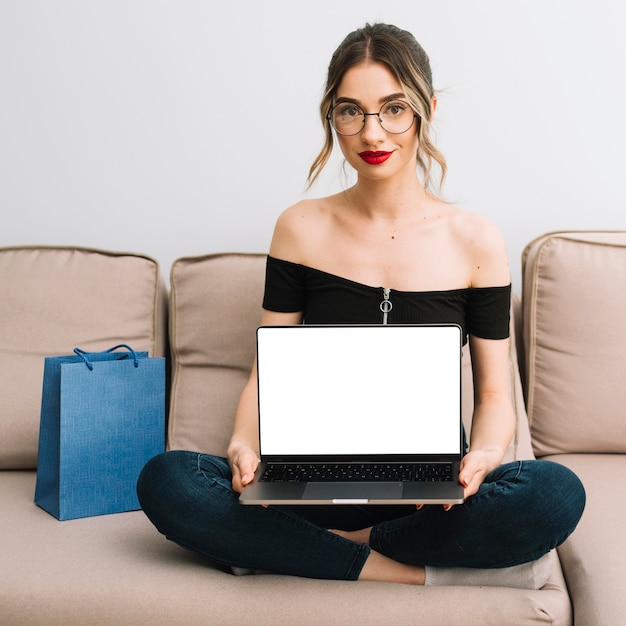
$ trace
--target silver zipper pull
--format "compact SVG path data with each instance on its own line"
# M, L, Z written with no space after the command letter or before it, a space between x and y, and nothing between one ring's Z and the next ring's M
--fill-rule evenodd
M383 295L384 299L380 304L380 309L383 314L383 318L382 323L383 325L387 324L388 316L389 312L393 309L393 304L390 300L390 289L384 287L383 291Z

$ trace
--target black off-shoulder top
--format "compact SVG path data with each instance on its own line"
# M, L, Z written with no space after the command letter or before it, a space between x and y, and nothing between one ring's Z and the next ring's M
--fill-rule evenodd
M267 310L279 312L303 312L304 324L384 324L456 323L462 327L464 339L468 334L485 339L503 339L509 336L511 285L475 288L465 288L441 291L408 292L369 286L313 268L268 256L263 307Z

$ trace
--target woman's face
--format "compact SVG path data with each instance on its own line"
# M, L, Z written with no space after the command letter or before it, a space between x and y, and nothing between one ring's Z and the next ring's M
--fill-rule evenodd
M410 173L416 177L419 119L414 119L406 132L395 134L386 131L380 123L377 115L366 115L364 128L354 135L348 136L337 133L337 139L345 158L361 177L375 179L385 179L400 173ZM346 71L337 89L335 100L335 107L344 105L348 107L348 113L353 115L356 109L349 109L351 102L366 114L378 113L382 107L391 102L391 116L401 110L393 103L409 103L399 83L389 69L382 63L365 63L353 67Z

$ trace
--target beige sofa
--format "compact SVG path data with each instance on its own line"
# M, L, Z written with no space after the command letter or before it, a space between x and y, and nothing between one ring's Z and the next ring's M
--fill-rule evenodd
M259 321L265 258L262 254L227 254L179 259L172 266L168 289L155 261L146 256L73 248L17 248L0 250L0 624L253 624L257 625L384 624L474 625L539 624L616 625L626 621L626 596L620 588L626 569L626 516L621 479L626 472L626 387L623 383L626 334L621 320L626 314L626 233L554 233L531 243L524 252L522 303L515 297L514 333L522 367L513 341L510 361L511 387L518 418L517 431L506 458L552 457L579 473L587 489L588 505L578 529L553 556L553 575L541 591L506 588L452 587L415 588L403 585L312 580L272 575L234 577L163 539L140 511L60 522L33 503L43 356L70 353L74 346L100 351L122 341L153 355L170 355L171 371L168 432L168 447L198 449L224 455L233 409L253 358L254 330ZM472 407L470 354L464 356L464 419L469 422Z

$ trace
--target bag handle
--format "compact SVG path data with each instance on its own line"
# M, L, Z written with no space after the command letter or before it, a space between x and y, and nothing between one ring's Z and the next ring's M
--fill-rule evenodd
M105 353L111 353L116 350L120 348L126 348L132 355L134 362L135 369L139 366L138 358L136 353L129 345L125 344L119 344L102 352ZM74 349L74 353L80 357L85 363L90 371L94 370L93 369L93 365L87 356L90 354L98 354L96 353L90 353L77 347ZM128 355L123 355L122 359L123 358L127 358Z

